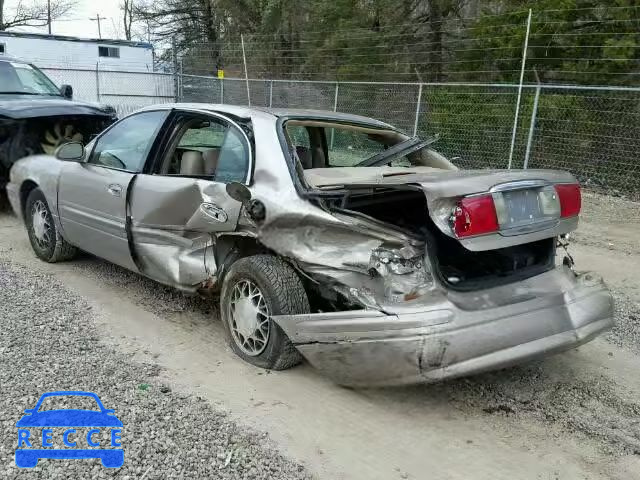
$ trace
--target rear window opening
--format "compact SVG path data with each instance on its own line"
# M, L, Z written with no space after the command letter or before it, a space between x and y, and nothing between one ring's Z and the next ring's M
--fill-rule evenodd
M344 202L343 209L362 213L381 221L403 228L426 239L427 250L435 269L435 273L442 283L455 290L480 290L521 280L545 272L555 267L555 237L533 242L499 249L484 251L471 251L462 246L458 240L442 233L435 225L429 216L425 197L422 191L402 190L377 190L372 193L352 194Z
M369 170L368 175L375 175L374 169L387 168L401 171L416 168L426 167L451 170L457 168L443 156L428 146L437 141L438 136L422 140L416 137L410 137L390 127L377 124L348 124L327 120L295 117L287 119L282 124L282 133L286 143L286 153L293 163L294 169L307 185L314 189L335 185L335 178L331 178L328 185L321 172L328 170L336 170L342 182L363 176L364 172L358 173L352 170ZM311 178L306 174L311 171Z

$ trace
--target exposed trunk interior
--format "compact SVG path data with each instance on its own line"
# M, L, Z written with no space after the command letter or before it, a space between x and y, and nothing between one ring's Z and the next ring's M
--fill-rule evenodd
M435 267L437 277L450 288L458 290L476 290L517 281L543 272L553 268L555 257L555 237L511 247L485 251L470 251L463 247L459 241L444 234L437 228L429 216L426 199L422 191L380 189L360 194L354 192L340 206L346 210L356 211L420 235L427 241L427 251Z

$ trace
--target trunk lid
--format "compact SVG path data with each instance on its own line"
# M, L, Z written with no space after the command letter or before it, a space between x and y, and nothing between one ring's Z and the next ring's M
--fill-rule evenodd
M560 215L560 207L555 185L577 185L577 180L568 172L548 170L444 170L426 167L361 167L357 168L336 168L305 171L309 183L323 190L345 189L350 197L371 189L420 190L424 193L430 218L442 233L456 240L468 250L477 251L500 249L551 238L575 230L578 224L578 215L564 217ZM462 198L490 197L490 204L495 206L497 228L493 230L467 236L458 235L454 227L454 213ZM550 211L544 202L550 203L558 209ZM481 211L478 219L484 217Z

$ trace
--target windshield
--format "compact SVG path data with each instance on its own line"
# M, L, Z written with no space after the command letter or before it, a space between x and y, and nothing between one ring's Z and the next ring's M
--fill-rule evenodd
M0 61L0 94L13 93L32 95L60 95L59 91L55 84L43 73L35 67L25 63Z

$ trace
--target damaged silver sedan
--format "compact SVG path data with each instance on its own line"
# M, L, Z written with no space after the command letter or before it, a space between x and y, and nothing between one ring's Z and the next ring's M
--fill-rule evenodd
M411 138L386 123L359 116L317 111L259 109L224 105L178 104L149 107L120 120L86 146L71 142L58 148L56 161L45 155L27 157L13 165L8 192L15 212L24 218L34 252L43 260L53 262L72 258L78 248L185 292L219 295L222 320L232 349L244 360L263 368L282 369L298 364L303 357L342 385L393 385L435 381L507 366L583 344L612 326L612 298L602 280L593 273L576 273L570 255L556 262L556 249L577 226L581 199L576 179L566 172L542 170L489 170L461 171L433 148L434 139Z

